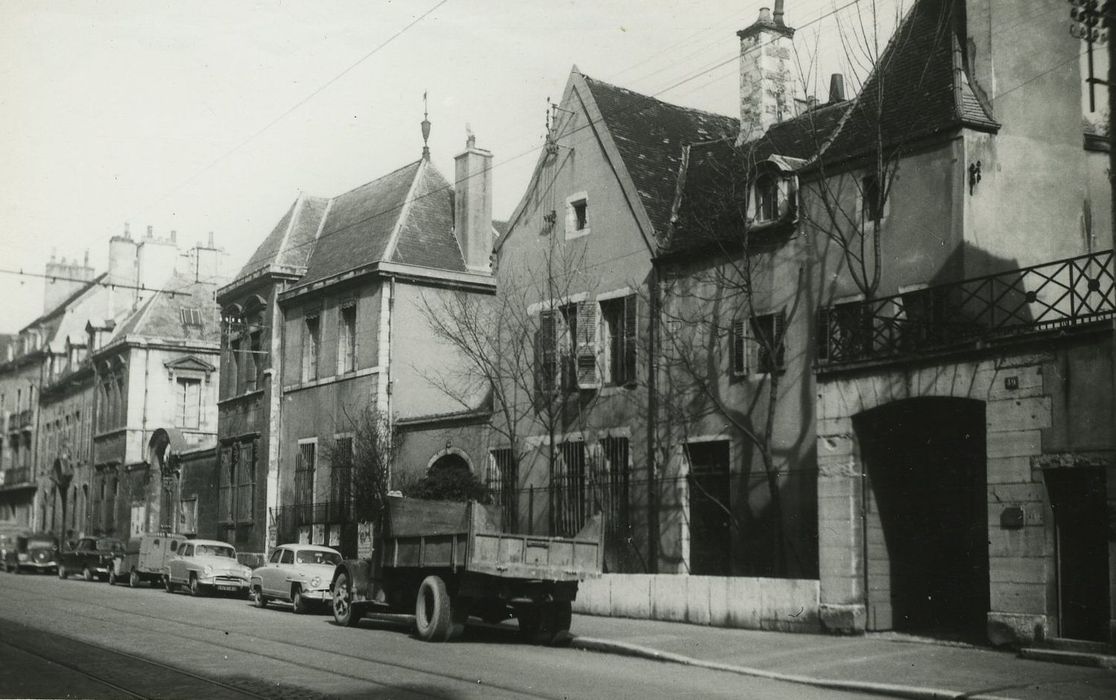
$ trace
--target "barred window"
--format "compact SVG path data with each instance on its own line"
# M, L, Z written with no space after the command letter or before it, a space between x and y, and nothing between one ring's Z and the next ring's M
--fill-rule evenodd
M559 458L554 479L555 534L561 536L572 536L578 532L584 524L587 516L586 451L584 441L572 441L559 444Z
M314 474L316 454L316 442L307 442L299 444L296 456L294 504L308 506L314 502Z
M490 461L487 481L487 485L495 500L502 510L505 528L512 529L517 526L518 518L518 466L513 450L509 448L501 448L490 451Z
M248 523L253 522L253 506L255 494L255 480L257 457L257 440L241 443L236 473L237 481L235 513L237 522Z

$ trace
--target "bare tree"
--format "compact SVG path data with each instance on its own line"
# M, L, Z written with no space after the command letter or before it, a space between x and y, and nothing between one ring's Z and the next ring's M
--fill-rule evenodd
M389 491L402 490L410 486L409 475L392 473L392 465L402 445L403 435L385 415L371 406L365 406L354 414L344 413L351 438L330 440L323 449L333 474L348 474L347 478L334 479L332 499L340 503L352 503L354 520L381 524Z

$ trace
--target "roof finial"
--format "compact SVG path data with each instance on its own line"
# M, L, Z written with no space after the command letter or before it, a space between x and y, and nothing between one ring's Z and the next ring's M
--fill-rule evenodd
M428 118L427 92L425 90L423 95L424 107L424 118L421 124L422 134L424 142L422 153L422 160L429 160L430 156L430 151L428 145L431 124Z

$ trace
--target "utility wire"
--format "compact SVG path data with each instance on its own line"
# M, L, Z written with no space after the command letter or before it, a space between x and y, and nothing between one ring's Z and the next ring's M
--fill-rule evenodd
M189 184L246 146L295 111L307 103L395 40L411 28L448 2L450 0L440 0L439 2L353 63L289 108L243 140L238 144L215 159L200 170L179 183L163 194L154 201L160 202Z
M101 280L70 277L51 274L28 272L22 269L14 269L0 268L0 274L5 274L37 278L45 279L55 282L76 282L88 285L95 285L120 289L126 289L164 293L171 296L178 295L189 295L189 293L178 290L166 289L141 285L132 285Z

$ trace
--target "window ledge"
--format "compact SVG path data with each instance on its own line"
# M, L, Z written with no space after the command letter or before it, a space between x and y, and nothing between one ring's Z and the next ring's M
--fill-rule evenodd
M234 403L251 398L255 398L260 396L264 393L265 389L254 389L256 390L249 391L233 396L222 399L217 402L218 406Z
M567 230L565 234L565 239L570 240L582 237L587 236L591 233L591 228L587 226L583 229Z
M334 375L330 376L289 385L283 387L284 394L306 389L318 387L380 373L381 371L380 367L375 367L359 369L355 371L346 373L342 375Z

